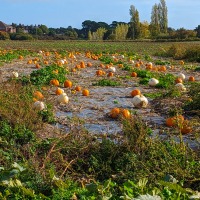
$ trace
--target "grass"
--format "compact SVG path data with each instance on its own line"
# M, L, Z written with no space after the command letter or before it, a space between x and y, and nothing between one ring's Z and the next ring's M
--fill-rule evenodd
M122 84L118 82L113 80L107 79L102 79L97 82L92 84L94 86L119 86Z

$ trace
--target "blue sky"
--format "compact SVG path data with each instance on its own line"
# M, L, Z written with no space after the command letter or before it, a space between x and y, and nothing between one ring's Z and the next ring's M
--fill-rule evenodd
M51 27L55 28L72 26L74 28L82 28L82 22L86 20L90 20L98 22L105 22L110 24L114 21L129 22L130 18L129 11L130 5L134 5L139 12L140 17L140 21L146 21L150 22L150 19L152 7L155 3L159 3L159 0L0 0L1 9L0 16L0 20L7 24L14 23L28 25L43 24L50 28ZM176 29L183 27L187 29L193 29L200 25L200 0L166 0L167 5L168 9L168 26Z

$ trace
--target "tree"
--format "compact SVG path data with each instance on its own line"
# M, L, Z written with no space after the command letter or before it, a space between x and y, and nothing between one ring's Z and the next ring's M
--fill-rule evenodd
M151 16L150 31L152 37L155 37L159 35L160 31L160 24L159 13L159 9L157 4L155 4L152 8Z
M196 27L195 31L197 32L197 37L200 38L200 25L197 26L199 27Z
M135 10L135 6L131 5L130 8L129 12L130 12L131 19L130 20L130 29L129 34L132 39L136 39L139 38L140 34L140 25L139 16L139 12L138 12L136 8Z
M91 33L91 31L88 32L88 39L91 40L103 40L104 34L105 34L107 30L105 28L99 27L101 28L98 28L96 32Z
M49 32L49 30L47 26L45 25L41 25L38 27L42 30L43 34L48 34Z
M115 30L115 39L118 40L125 40L128 32L129 26L128 24L118 24Z
M149 38L150 37L149 24L147 21L143 21L145 22L141 22L140 25L140 37L143 38Z
M6 32L0 31L0 40L5 40L10 39L10 37L8 33Z
M159 21L160 29L161 33L167 33L168 23L168 11L165 0L160 0L160 2L158 6L158 11Z

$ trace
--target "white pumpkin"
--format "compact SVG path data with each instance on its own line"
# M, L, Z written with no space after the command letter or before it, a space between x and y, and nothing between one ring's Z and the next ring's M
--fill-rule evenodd
M179 79L180 77L183 81L185 79L185 75L183 73L179 73L178 76Z
M12 74L13 79L14 78L18 78L19 76L18 72L13 71Z
M36 101L35 103L34 101L33 108L39 111L46 109L46 106L44 102L40 101Z
M134 96L132 101L134 106L138 108L143 108L141 107L146 108L148 104L148 99L143 95L138 95Z
M67 104L69 102L69 98L66 93L63 93L59 95L57 100L58 100L59 103Z
M65 61L63 59L61 60L60 61L60 62L63 66L65 63Z
M116 68L111 66L109 69L109 71L116 73L114 72L116 72Z
M159 82L157 79L153 78L151 78L148 83L150 87L151 86L154 86L158 84Z
M177 83L175 86L178 90L182 91L186 91L186 87L181 83Z

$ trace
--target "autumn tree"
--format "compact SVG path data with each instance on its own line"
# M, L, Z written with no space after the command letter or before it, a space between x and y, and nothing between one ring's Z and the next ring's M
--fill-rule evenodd
M128 32L129 26L128 24L118 24L116 28L115 29L115 39L118 40L125 40Z
M96 32L91 33L91 31L88 32L88 39L91 40L103 40L104 34L105 34L107 30L106 29L101 27L102 28L98 28Z
M140 24L139 17L139 13L137 9L135 9L135 6L131 5L130 8L129 12L131 17L130 22L130 29L129 34L130 38L135 39L139 38L140 34Z
M143 38L149 38L150 37L149 24L147 21L143 21L145 22L141 22L140 25L140 37Z

